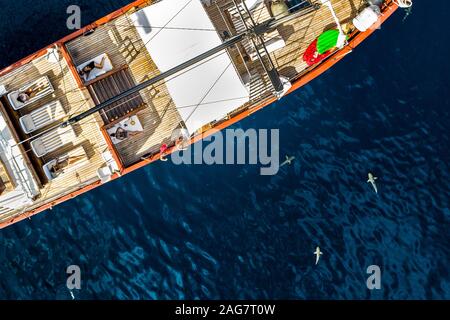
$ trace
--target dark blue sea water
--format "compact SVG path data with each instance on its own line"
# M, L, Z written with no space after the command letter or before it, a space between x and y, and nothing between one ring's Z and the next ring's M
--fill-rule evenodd
M80 264L82 271L82 291L73 291L77 299L196 299L200 298L353 299L450 299L449 250L450 210L450 118L449 79L450 69L447 24L450 7L447 1L441 0L430 6L428 1L416 1L412 14L403 22L404 13L400 11L369 39L330 71L300 90L234 126L244 128L281 128L281 154L296 155L295 165L283 167L278 176L260 177L258 166L175 166L169 162L154 164L29 220L0 231L0 299L70 299L70 293L65 286L67 265ZM79 4L83 11L83 25L127 3L127 0L51 0L43 1L21 0L1 0L0 23L0 66L6 66L67 34L65 9L70 4ZM369 291L366 287L366 268L374 263L382 269L382 290ZM366 181L369 170L378 176L379 196L375 194ZM315 266L313 252L318 244L324 253L319 265Z

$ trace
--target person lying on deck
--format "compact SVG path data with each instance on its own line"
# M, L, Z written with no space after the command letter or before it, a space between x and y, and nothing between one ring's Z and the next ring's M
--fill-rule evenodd
M118 140L124 140L128 138L136 135L140 133L139 131L129 131L119 127L116 131L115 133L111 133L110 136L117 139Z
M21 91L17 97L17 100L22 103L24 103L35 97L38 93L45 89L45 86L41 85L35 85L22 92Z
M92 61L81 69L80 71L79 69L79 75L81 76L85 76L85 78L89 78L89 75L92 70L97 69L101 69L104 67L104 63L106 58L107 57L103 56L101 62L99 63L94 62L96 61Z
M57 174L62 170L72 164L77 162L78 160L83 159L83 156L73 156L75 157L71 157L61 160L58 159L54 165L50 168L50 172L53 174Z

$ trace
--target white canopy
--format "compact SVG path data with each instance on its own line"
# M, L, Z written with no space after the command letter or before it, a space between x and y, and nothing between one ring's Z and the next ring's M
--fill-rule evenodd
M164 72L221 44L221 40L203 7L200 0L163 0L139 11L132 15L131 18L152 59L160 71ZM249 92L242 82L227 52L224 50L215 56L181 72L166 80L166 85L173 100L190 134L214 120L219 120L227 114L241 106L249 100Z

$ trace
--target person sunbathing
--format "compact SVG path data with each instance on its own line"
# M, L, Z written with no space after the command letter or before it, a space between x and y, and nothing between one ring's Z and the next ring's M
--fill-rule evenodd
M58 159L54 165L50 168L50 172L53 174L57 174L65 168L78 161L84 158L85 157L81 155L79 156L75 156L67 158L62 159Z
M35 97L38 93L45 89L45 85L39 84L41 85L36 85L31 87L24 91L19 93L17 100L22 103L24 103Z
M130 137L134 136L140 133L139 131L129 131L119 127L116 131L115 133L111 133L110 136L117 139L118 140L125 140Z
M90 72L94 70L95 69L103 69L105 60L106 58L107 57L103 56L100 63L96 63L95 61L92 61L81 69L80 71L79 69L79 75L85 77L85 79L88 79L89 77Z

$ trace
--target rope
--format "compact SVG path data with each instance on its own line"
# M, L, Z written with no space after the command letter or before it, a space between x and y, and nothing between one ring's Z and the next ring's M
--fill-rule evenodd
M335 22L339 31L339 35L337 45L338 48L341 49L346 45L346 36L342 28L342 26L338 17L337 16L332 4L330 1L331 0L320 0L322 4L326 5L328 7Z
M408 8L412 7L413 3L413 1L411 0L393 0L395 4L396 4L401 8Z

